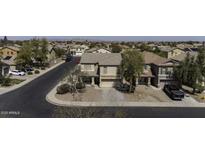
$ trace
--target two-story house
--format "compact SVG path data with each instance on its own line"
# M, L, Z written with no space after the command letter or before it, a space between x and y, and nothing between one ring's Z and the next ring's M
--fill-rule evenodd
M4 58L8 56L12 56L17 57L18 51L19 53L20 48L15 46L6 46L4 47L0 47L0 55Z
M163 87L164 83L165 84L175 83L176 81L174 80L173 73L173 68L175 64L169 59L161 57L151 52L147 52L145 51L141 54L143 54L145 64L144 65L144 71L141 75L141 77L137 80L137 84L153 85L157 87Z
M121 77L119 73L119 67L121 63L122 58L120 53L86 53L82 55L80 63L81 71L83 73L82 75L83 81L87 83L88 84L94 85L98 85L100 87L113 87L118 83L121 81Z
M5 63L5 64L9 65L10 70L15 70L16 68L16 64L15 60L20 50L20 47L15 45L16 46L8 46L0 47L0 52L1 62ZM7 72L6 70L5 72Z
M88 48L89 50L89 47L85 45L70 45L69 48L69 53L74 56L81 57L82 55L82 53L83 55Z
M161 49L159 50L165 53L166 58L168 58L168 59L176 56L182 54L180 53L185 53L185 51L179 48L173 48L169 46L160 46L157 48Z

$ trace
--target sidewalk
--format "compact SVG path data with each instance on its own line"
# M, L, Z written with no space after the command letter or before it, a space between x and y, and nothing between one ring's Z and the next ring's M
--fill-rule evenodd
M158 102L120 102L121 101L115 102L92 102L74 101L66 101L60 100L55 97L57 85L55 88L50 91L46 97L46 100L50 103L58 106L77 107L98 107L205 107L205 103L200 103L190 97L187 98L186 96L184 99L184 101L180 102L182 101ZM190 100L191 98L191 102Z
M9 87L0 87L0 95L13 91L27 84L37 78L43 75L48 72L64 63L64 61L61 61L59 62L45 70L40 70L40 74L34 74L30 76L29 75L24 77L25 78L21 78L26 80L22 82L13 86ZM16 78L18 78L17 76Z

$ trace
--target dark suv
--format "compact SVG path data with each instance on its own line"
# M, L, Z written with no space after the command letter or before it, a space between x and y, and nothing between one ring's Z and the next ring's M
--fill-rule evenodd
M184 97L184 92L179 89L176 85L165 85L163 91L164 89L164 91L171 99L176 100L182 100Z
M65 61L68 62L72 61L72 57L73 58L71 55L67 55Z

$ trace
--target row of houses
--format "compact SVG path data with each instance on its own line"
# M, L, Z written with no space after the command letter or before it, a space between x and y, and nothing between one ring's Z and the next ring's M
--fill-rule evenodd
M152 50L154 51L157 48L162 52L164 53L165 57L169 59L170 58L172 58L179 55L183 53L192 52L198 52L198 48L202 47L204 45L201 43L196 43L192 45L190 44L177 44L176 47L166 46L162 45L148 44L148 45L151 49Z
M15 70L16 68L16 61L15 61L18 54L19 54L21 46L17 45L11 45L13 46L8 46L0 47L0 75L3 76L7 75L10 69L11 70ZM49 44L48 46L47 61L49 63L50 63L56 59L55 47L53 45Z
M100 87L113 87L117 84L124 81L123 80L122 76L121 78L120 69L119 69L122 59L121 53L84 53L81 58L80 65L83 81L87 83L87 84L96 85ZM158 87L163 87L165 83L166 84L177 84L177 82L174 77L173 74L174 67L179 64L180 60L181 61L185 59L187 53L183 53L171 58L164 58L157 55L151 52L143 51L145 52L142 52L144 59L144 70L139 79L137 79L137 84L150 85L152 85ZM191 52L190 54L191 56L195 56L198 54L195 52Z

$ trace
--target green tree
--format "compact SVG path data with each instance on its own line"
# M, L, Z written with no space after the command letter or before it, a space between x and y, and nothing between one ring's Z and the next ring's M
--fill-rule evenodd
M203 55L200 54L196 57L192 56L191 58L190 54L187 54L186 59L181 62L180 62L178 66L175 67L174 72L175 76L180 83L180 87L183 84L187 85L193 88L193 93L197 92L196 91L196 89L201 90L202 88L201 83L203 80L203 74L204 68L202 67L204 62L203 59Z
M126 81L127 80L130 84L130 85L135 86L136 80L137 77L138 79L143 71L144 63L144 58L141 53L133 49L131 49L127 50L124 54L123 52L122 59L123 57L121 67L122 74ZM131 86L130 87L130 93L131 91Z
M203 77L205 77L205 48L200 48L198 54L197 59L196 57L196 62L201 72Z
M28 42L26 43L24 43L20 50L18 55L17 56L16 60L16 64L21 66L24 67L27 65L30 65L31 66L33 62L32 59L32 47L30 43Z
M191 58L188 70L188 78L187 82L189 86L190 85L193 89L193 93L195 93L197 88L198 88L202 79L202 76L199 66L195 60L195 57L191 57Z
M9 43L8 42L7 36L4 36L3 43L4 47L5 46Z
M57 57L59 57L63 56L66 52L64 49L58 48L56 48L54 49Z
M46 39L39 40L37 39L33 39L32 41L31 39L32 51L32 55L36 62L42 66L46 61L47 59L48 47L48 43Z
M187 76L188 78L188 71L190 63L191 58L189 53L186 57L185 60L181 61L178 66L177 65L174 69L174 74L176 78L179 82L180 83L180 87L181 87L183 83L187 83L188 79Z

